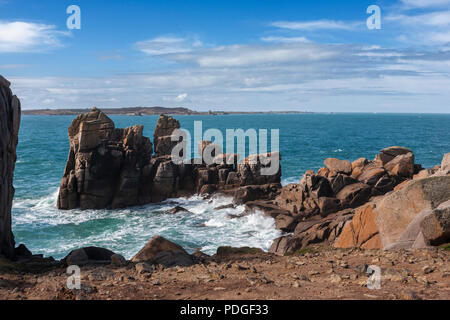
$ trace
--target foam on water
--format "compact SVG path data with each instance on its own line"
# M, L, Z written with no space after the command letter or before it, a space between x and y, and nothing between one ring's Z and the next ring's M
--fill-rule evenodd
M61 258L73 249L91 245L109 248L130 258L143 247L150 237L159 234L181 245L191 252L199 249L208 254L213 254L219 246L252 246L268 250L273 239L281 235L275 228L274 219L267 217L261 212L256 212L240 218L230 219L229 215L239 215L244 211L244 206L215 210L219 206L230 204L233 199L222 196L216 196L209 200L205 200L198 196L188 198L170 199L159 204L155 204L118 210L81 210L59 211L56 206L57 190L42 198L21 200L15 201L13 208L15 215L13 226L17 240L33 237L34 241L26 245L34 252ZM188 213L169 214L165 212L178 205L188 209Z

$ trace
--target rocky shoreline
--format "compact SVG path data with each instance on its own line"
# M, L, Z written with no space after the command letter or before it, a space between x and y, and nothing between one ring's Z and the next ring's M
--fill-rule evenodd
M324 167L315 172L307 171L299 183L281 187L281 168L272 176L261 175L261 168L271 164L265 161L252 161L254 154L239 162L238 156L219 153L210 141L203 141L198 148L201 155L206 151L221 161L211 165L201 162L175 164L170 156L174 143L170 136L181 125L172 117L162 115L156 125L153 141L142 135L142 125L118 130L107 115L97 109L78 116L69 127L70 150L58 197L58 209L114 209L160 201L172 197L200 194L206 198L218 193L232 196L234 204L245 204L245 211L234 219L259 210L275 219L276 227L285 234L274 241L268 253L255 248L237 248L221 247L213 257L200 252L190 254L177 244L156 235L128 262L122 255L104 248L88 247L74 250L59 261L31 253L22 243L16 249L11 229L12 179L20 118L20 102L12 93L6 80L0 76L0 131L5 138L0 144L0 296L10 299L237 299L340 299L450 299L449 291L450 193L450 153L445 154L440 165L426 169L415 163L413 151L404 147L395 146L382 149L372 161L362 158L352 161L330 158L324 160ZM368 264L380 265L387 283L380 292L367 289ZM80 266L82 271L82 287L70 290L66 286L66 267L73 265ZM185 208L173 208L175 213ZM232 158L231 163L222 160ZM265 154L255 158L270 156Z

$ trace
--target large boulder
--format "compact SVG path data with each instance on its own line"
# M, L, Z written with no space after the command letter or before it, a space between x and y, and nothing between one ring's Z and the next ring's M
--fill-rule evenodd
M195 263L194 259L180 246L158 235L151 238L147 244L132 258L131 262L147 262L155 264L160 264L166 267L181 266L189 266Z
M380 164L378 165L383 166L392 160L396 157L400 155L409 154L407 153L412 153L412 150L406 147L398 146L391 146L380 150L380 152L375 158L374 162Z
M359 211L345 227L335 245L337 247L358 247L376 249L374 248L412 247L416 241L435 243L441 242L448 237L448 208L444 207L434 210L441 204L450 199L450 176L436 176L423 179L411 181L403 188L378 199L364 209L360 208ZM422 238L417 239L420 233Z
M313 244L322 242L333 243L341 232L347 221L351 220L353 216L353 212L351 209L347 209L328 216L325 218L316 218L305 221L299 222L295 228L293 234L283 236L274 240L270 248L270 252L280 255L290 254Z
M240 187L236 189L233 195L233 200L235 204L243 204L251 201L258 200L267 200L275 198L278 194L281 188L280 184L275 183L273 184L255 185L251 185Z
M371 195L371 188L367 184L361 183L350 184L346 186L335 196L340 200L343 207L349 207L354 208L359 206L363 204L368 201Z
M324 162L325 166L330 170L339 173L350 174L352 171L352 164L350 161L346 160L341 160L334 158L327 158Z
M410 151L410 153L399 155L383 166L390 174L398 176L408 178L412 178L414 173L414 155Z
M14 256L14 237L11 228L11 214L12 202L14 194L13 181L13 176L16 159L16 148L18 141L18 135L20 123L21 107L19 99L14 95L10 89L10 83L0 75L0 256L2 255L11 258Z
M87 264L107 264L111 263L112 256L116 254L111 250L99 247L86 247L84 248L76 249L71 251L63 260L68 265L76 265L81 266Z
M450 200L445 202L440 205L429 214L425 216L420 225L422 234L425 241L431 245L439 245L445 243L450 242Z

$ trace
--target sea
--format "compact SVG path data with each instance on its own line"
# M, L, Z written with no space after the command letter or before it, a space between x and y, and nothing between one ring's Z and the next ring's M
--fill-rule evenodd
M27 116L22 117L14 179L15 193L12 220L16 244L23 243L34 253L61 259L74 249L89 246L105 247L130 258L141 249L152 236L160 235L183 246L189 252L200 250L208 254L214 254L219 246L249 246L268 250L274 239L282 235L275 227L274 219L257 212L235 220L228 216L242 213L244 206L219 210L214 208L232 203L232 199L220 195L206 200L198 196L186 198L169 199L161 203L116 210L81 210L59 211L56 204L59 186L67 159L69 146L67 130L74 116ZM305 171L311 169L316 170L323 166L323 160L329 157L352 160L362 157L373 159L380 149L393 145L406 146L414 151L416 162L426 167L432 167L441 162L444 153L450 152L450 114L386 114L306 113L302 114L191 115L175 116L181 123L181 127L193 133L195 121L201 121L203 130L218 129L226 136L226 129L268 129L270 141L270 130L279 130L279 150L282 156L282 184L298 183ZM118 129L139 124L144 125L144 135L152 138L158 116L110 116ZM177 205L187 208L191 213L165 214L165 212Z

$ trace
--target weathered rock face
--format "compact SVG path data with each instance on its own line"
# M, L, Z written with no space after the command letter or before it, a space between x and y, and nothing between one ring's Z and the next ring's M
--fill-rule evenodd
M376 206L372 203L369 203L355 210L355 213L352 220L346 224L341 235L335 244L336 247L344 248L355 247L366 249L380 248L382 245L377 225L375 221L376 215L374 210Z
M437 207L450 199L450 176L436 176L412 181L405 187L356 210L355 216L345 227L334 246L343 248L358 247L367 249L394 248L408 248L424 246L428 244L435 245L449 240L449 232L450 218L448 204L438 208Z
M10 83L0 75L0 254L9 258L14 257L14 237L11 228L11 214L12 202L14 194L13 181L13 175L16 159L16 148L18 141L18 135L20 123L21 108L19 99L14 95L10 89Z
M63 209L72 209L79 208L86 209L119 208L161 201L171 197L189 196L195 193L208 194L216 191L229 190L237 194L245 194L246 190L239 190L239 188L251 185L267 197L276 195L272 187L281 188L281 166L275 174L267 175L261 174L263 168L270 167L272 154L250 156L242 163L238 163L238 155L215 154L215 159L220 160L208 165L204 163L198 164L193 161L179 164L172 161L171 152L177 142L173 142L171 134L181 126L176 119L162 115L159 119L154 133L155 155L152 154L152 145L149 139L142 135L143 127L139 126L123 129L116 129L113 122L101 111L94 108L90 113L81 115L74 120L69 128L70 151L58 198L58 208ZM241 197L245 202L253 199L250 195ZM211 143L201 143L207 147Z
M150 201L149 195L144 192L151 187L147 182L152 172L150 160L152 152L152 145L149 139L142 136L143 126L136 126L125 129L115 129L114 124L106 115L99 110L94 108L90 113L81 115L74 120L69 128L70 152L60 188L57 206L61 209L71 209L78 208L87 209L116 208L146 203Z

